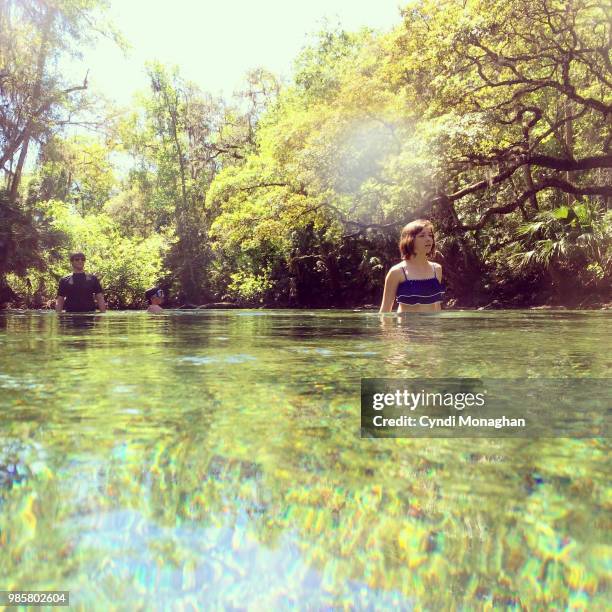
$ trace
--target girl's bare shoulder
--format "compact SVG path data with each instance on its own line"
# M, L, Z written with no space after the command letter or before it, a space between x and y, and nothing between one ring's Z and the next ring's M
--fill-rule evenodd
M435 274L439 281L443 280L442 279L442 265L436 262L429 262L434 266L434 270Z
M400 263L393 265L389 270L388 275L392 277L401 278L399 277L403 278L404 274L402 270L404 266L404 262L400 262Z

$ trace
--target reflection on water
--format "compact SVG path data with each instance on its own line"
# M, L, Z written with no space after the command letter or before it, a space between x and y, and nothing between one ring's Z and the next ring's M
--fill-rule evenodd
M600 348L610 318L602 312L450 312L434 315L380 317L372 313L271 311L169 312L153 318L143 313L57 316L53 313L0 314L0 589L70 589L72 603L82 609L187 607L274 609L304 608L431 609L498 607L604 609L609 597L610 521L609 444L606 440L534 439L360 439L359 394L361 377L609 377L610 360Z

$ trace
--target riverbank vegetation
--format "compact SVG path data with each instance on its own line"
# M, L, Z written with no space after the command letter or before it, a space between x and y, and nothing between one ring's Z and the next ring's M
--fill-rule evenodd
M612 196L610 27L605 3L582 0L440 1L420 0L407 4L391 32L324 30L297 57L288 83L260 67L246 75L243 90L230 101L216 98L182 77L179 69L148 63L149 90L138 95L130 109L115 109L89 91L87 82L66 82L57 61L102 34L122 40L104 19L104 3L99 0L5 0L0 6L0 168L4 178L0 198L0 300L36 307L54 297L58 278L67 273L67 252L79 248L89 255L88 269L99 274L112 307L140 307L144 289L156 282L168 288L175 304L226 301L241 305L305 307L347 307L379 301L385 273L398 258L397 239L402 225L419 216L433 219L437 233L438 261L443 264L451 306L551 304L581 307L608 301L612 260L610 200Z

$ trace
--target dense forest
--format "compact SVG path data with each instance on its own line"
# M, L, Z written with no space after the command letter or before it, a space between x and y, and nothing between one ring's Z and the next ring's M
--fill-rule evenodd
M612 83L610 3L605 0L420 0L407 3L394 30L349 32L333 27L318 33L296 59L287 83L261 67L246 74L242 91L229 101L212 96L181 76L180 68L147 63L150 88L137 96L130 109L119 109L90 90L85 66L81 82L66 81L60 63L103 35L123 44L121 35L107 19L104 0L0 0L0 301L33 308L46 306L55 296L58 279L69 272L68 253L80 249L88 255L88 269L99 275L111 308L141 307L145 288L157 283L169 290L172 305L197 305L221 301L243 306L350 307L379 302L386 270L399 259L397 243L401 226L416 218L431 218L436 228L437 260L443 265L450 307L557 305L587 307L608 302L612 258L611 169Z

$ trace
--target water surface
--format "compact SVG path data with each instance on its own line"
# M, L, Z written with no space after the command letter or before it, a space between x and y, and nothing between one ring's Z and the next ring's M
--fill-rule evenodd
M360 439L359 401L361 377L609 378L609 315L604 312L556 311L449 312L398 317L348 311L244 311L168 312L158 316L132 312L58 316L54 313L0 313L0 589L69 589L73 606L82 609L255 609L436 609L496 607L604 609L609 602L611 509L609 443L603 439Z

